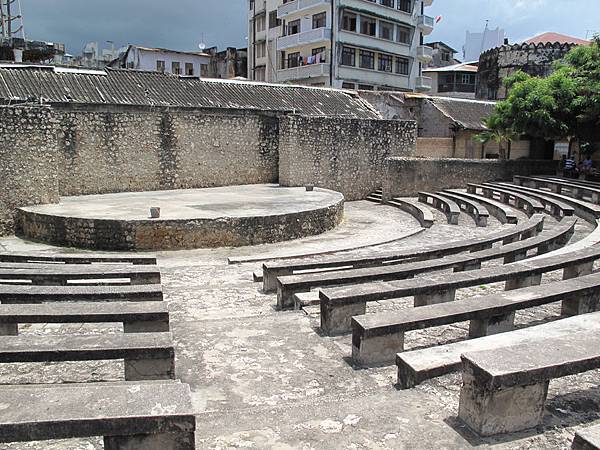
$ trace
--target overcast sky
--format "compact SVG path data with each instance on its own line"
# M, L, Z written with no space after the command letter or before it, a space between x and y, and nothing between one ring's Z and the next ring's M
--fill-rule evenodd
M118 46L130 43L183 50L195 50L202 39L209 46L246 46L246 0L25 0L21 0L28 38L65 43L70 54L79 54L85 42L96 41L107 47L106 41L111 40ZM546 31L553 31L584 38L588 32L600 31L600 0L434 0L433 6L427 9L427 15L442 16L442 20L428 40L443 40L459 51L464 43L466 30L481 31L488 19L491 28L499 26L505 29L512 43Z

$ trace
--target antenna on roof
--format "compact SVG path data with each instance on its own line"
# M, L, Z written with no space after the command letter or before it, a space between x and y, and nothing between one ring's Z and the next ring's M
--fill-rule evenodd
M204 35L202 32L201 37L201 41L198 46L201 51L205 51L204 50L206 47L206 45L204 41Z
M25 32L20 0L0 0L0 25L2 37L10 38L15 37L20 33L22 38L25 39ZM15 3L18 10L17 15L13 8Z

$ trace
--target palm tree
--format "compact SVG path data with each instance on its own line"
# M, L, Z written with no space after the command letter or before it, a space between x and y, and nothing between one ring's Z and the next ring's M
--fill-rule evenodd
M486 130L474 136L474 139L484 145L491 141L496 142L499 147L499 159L506 159L510 157L512 142L517 135L511 128L505 127L495 115L493 115L484 120L484 123ZM507 144L507 149L503 145L505 141Z

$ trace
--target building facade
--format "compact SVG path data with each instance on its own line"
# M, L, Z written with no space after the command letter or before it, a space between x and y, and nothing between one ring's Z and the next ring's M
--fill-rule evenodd
M434 68L434 67L423 69L423 74L432 79L432 90L428 93L454 97L469 98L475 98L476 78L478 69L476 65L459 63L453 65Z
M434 0L248 0L249 20L248 76L249 80L366 90L425 91L431 89L431 79L422 75L423 65L431 60L432 49L423 45L424 37L433 31L434 19L425 14L425 8L432 4Z
M133 45L129 45L124 53L120 54L118 59L109 64L110 67L123 68L146 71L154 71L164 73L170 73L175 75L192 76L207 76L210 59L210 55L199 52L187 52L156 48L151 48Z

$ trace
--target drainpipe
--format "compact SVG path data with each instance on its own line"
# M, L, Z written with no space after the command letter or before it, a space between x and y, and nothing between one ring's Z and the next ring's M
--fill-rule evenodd
M334 47L335 43L334 34L337 28L337 22L336 11L335 0L331 0L331 24L330 47L330 74L329 78L330 83L330 87L334 87L333 86L334 73L333 75L334 68L334 53L335 55Z
M255 22L256 18L256 2L260 0L254 0L253 5L253 15L252 19L253 35L252 49L253 59L252 80L256 82L256 26Z

